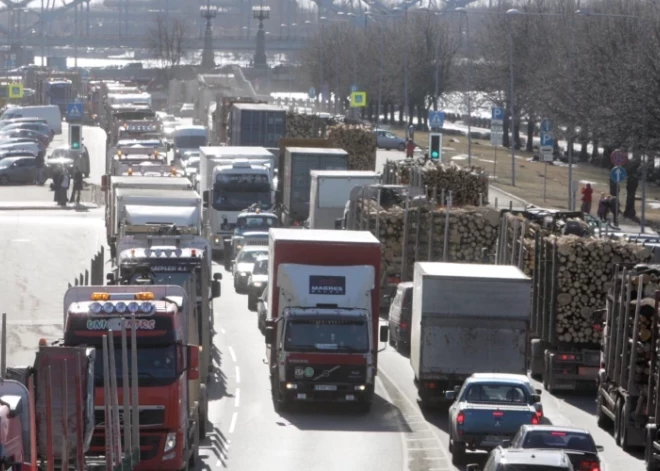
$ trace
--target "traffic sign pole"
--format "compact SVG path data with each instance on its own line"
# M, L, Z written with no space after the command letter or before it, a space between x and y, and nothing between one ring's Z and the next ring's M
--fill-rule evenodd
M544 177L543 196L543 201L546 202L547 188L547 172L548 164L547 161L544 165L545 168L544 173Z

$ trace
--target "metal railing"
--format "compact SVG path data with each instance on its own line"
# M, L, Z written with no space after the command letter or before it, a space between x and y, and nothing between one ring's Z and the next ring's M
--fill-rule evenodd
M74 283L68 283L68 287L70 288L74 286L88 286L92 285L99 286L104 284L104 263L105 247L102 246L99 250L90 260L90 269L86 269L82 272L74 279Z

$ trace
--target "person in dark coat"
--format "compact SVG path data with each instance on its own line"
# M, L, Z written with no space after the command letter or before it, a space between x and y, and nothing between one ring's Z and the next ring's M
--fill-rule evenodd
M59 203L61 196L61 187L63 175L62 169L59 165L53 169L53 181L52 186L54 193L54 202Z
M73 187L71 195L70 202L73 203L80 204L80 200L81 192L83 188L83 175L80 169L76 166L74 170L73 177Z
M60 195L58 199L58 204L63 207L66 206L68 198L68 189L70 186L71 181L71 177L69 173L66 169L63 169L61 182L60 187Z
M34 182L38 185L43 185L45 181L44 176L44 166L45 168L44 154L43 152L39 152L36 158L36 167L37 171L36 178L36 182Z

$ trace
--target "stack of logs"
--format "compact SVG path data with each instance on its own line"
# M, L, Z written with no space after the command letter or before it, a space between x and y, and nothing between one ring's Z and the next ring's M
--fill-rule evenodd
M631 345L635 345L635 352L620 349L622 361L627 361L620 367L633 374L632 380L641 391L645 390L649 380L651 355L653 354L652 341L652 334L655 305L655 293L660 287L660 271L657 266L647 266L643 265L634 268L624 276L623 270L612 284L609 307L610 311L608 317L612 326L618 326L621 313L625 318L625 342L623 346L627 348ZM621 304L621 295L623 295L623 310ZM638 292L640 298L638 311ZM614 353L615 358L620 354ZM637 317L637 325L634 324ZM636 333L636 339L632 339ZM628 367L632 366L632 372Z
M287 115L285 137L306 139L319 138L327 138L334 143L335 147L345 150L349 155L348 170L362 170L373 171L375 167L377 146L375 133L369 127L360 125L350 125L344 124L330 117L326 118L313 115L306 115L289 112Z
M446 207L428 204L409 209L407 219L405 217L405 209L400 206L393 206L385 210L374 201L365 200L364 203L358 200L356 213L357 229L369 230L375 232L377 226L379 231L376 235L382 244L381 270L388 275L401 274L406 280L411 280L415 261L439 261L443 259L446 213ZM466 207L449 209L448 254L447 262L468 263L488 263L492 261L497 241L499 222L499 212L488 207ZM401 273L403 256L404 232L407 224L406 249L406 273Z
M471 165L460 166L456 164L429 161L417 158L394 161L387 161L386 168L388 181L407 184L413 179L413 173L421 174L421 186L426 188L430 198L435 191L439 198L440 193L443 189L446 195L452 190L452 206L479 206L488 202L488 175L482 167Z

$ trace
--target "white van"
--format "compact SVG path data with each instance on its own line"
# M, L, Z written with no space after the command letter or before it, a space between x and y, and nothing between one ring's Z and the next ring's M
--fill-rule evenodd
M173 134L173 143L175 154L175 159L179 159L183 158L185 152L194 151L199 151L199 148L207 145L208 141L208 131L204 126L196 125L186 125L177 127Z
M44 119L51 128L55 134L62 134L62 119L59 107L56 105L45 105L43 106L18 106L9 108L0 116L0 120L29 117Z

